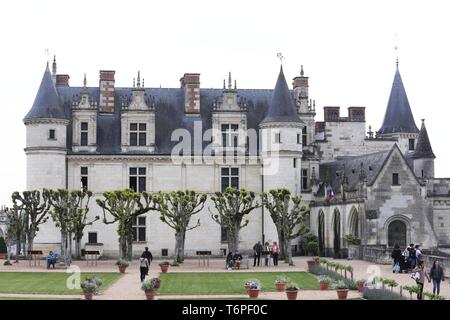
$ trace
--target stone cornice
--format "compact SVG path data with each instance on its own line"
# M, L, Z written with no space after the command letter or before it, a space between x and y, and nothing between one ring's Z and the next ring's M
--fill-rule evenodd
M302 128L306 125L304 123L296 122L267 122L269 123L264 123L259 125L259 126L261 129L270 128L287 128L285 127L292 128Z
M69 120L65 119L44 118L32 118L30 119L24 119L23 121L25 125L32 124L58 124L67 125L71 122Z
M67 148L61 147L43 146L39 146L41 147L30 147L24 148L25 153L39 153L43 151L59 151L62 153L66 154L67 152Z

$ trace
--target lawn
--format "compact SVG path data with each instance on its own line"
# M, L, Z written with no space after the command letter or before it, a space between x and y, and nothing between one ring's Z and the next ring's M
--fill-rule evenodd
M301 290L319 290L319 285L317 279L311 274L304 272L254 272L250 273L246 272L231 272L199 273L195 272L191 273L164 273L160 275L161 283L160 294L245 294L244 285L245 280L250 279L256 279L260 281L262 285L261 291L275 291L275 287L274 283L278 275L290 278L300 286Z
M0 293L21 293L44 294L82 294L82 289L68 289L66 283L68 278L74 275L61 272L0 272ZM119 273L111 273L99 272L97 273L81 273L81 282L86 278L84 277L94 275L104 281L101 287L101 291L105 290L122 275Z
M56 298L38 297L10 297L12 296L2 297L0 295L0 300L81 300L81 298Z

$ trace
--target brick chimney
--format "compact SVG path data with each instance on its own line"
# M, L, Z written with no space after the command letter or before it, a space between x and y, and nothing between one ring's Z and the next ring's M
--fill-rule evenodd
M324 118L325 122L330 121L339 121L340 119L340 107L338 106L327 106L323 108L324 110Z
M299 109L298 111L303 113L308 112L308 107L309 85L309 77L304 76L303 64L301 67L300 76L296 76L293 80L293 87L294 95L297 105Z
M348 115L349 121L361 122L365 122L365 107L348 107Z
M70 76L66 74L57 74L56 77L56 86L69 86L69 82Z
M99 85L100 89L100 95L99 112L106 113L114 113L114 102L115 92L114 87L115 81L114 77L115 75L115 71L110 71L100 70L100 81Z
M196 73L185 73L183 77L180 80L181 88L185 89L184 90L185 96L185 113L192 114L200 114L200 74Z

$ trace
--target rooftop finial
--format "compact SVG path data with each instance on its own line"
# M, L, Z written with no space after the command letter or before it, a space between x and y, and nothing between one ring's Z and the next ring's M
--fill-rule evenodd
M57 71L56 57L54 54L54 57L52 67L52 74L55 75L56 75Z
M142 80L142 87L144 87L144 77Z
M282 55L281 51L280 53L277 53L277 56L280 60L281 66L284 58L286 58Z
M133 89L135 86L135 78L133 78Z
M421 119L422 123L424 123L424 120L426 119Z
M234 81L234 89L236 90L237 89L236 78Z
M138 71L137 80L137 87L140 87L140 71Z
M84 73L84 77L83 82L84 89L86 89L87 86L86 73Z
M228 89L231 89L232 87L231 72L229 72L228 83Z
M395 37L396 37L395 48L397 57L396 58L396 68L398 69L399 62L398 49L398 36L396 32Z
M226 89L225 80L224 78L223 83L223 89Z
M301 69L300 74L303 78L304 74L303 65L301 65Z

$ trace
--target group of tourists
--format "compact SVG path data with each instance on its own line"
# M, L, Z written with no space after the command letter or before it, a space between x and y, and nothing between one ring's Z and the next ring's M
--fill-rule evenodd
M231 252L229 252L226 258L226 263L228 271L229 270L233 270L240 269L242 259L243 259L242 255L238 252L240 251L236 251L234 254Z
M269 266L269 260L271 256L273 259L273 265L276 266L278 265L278 259L280 251L278 244L274 241L272 245L271 246L269 242L266 241L263 246L259 240L253 247L254 255L254 267L259 266L260 266L261 255L264 259L264 264L265 266Z
M396 273L411 272L411 278L414 279L418 288L417 297L418 301L423 299L423 291L426 278L429 283L433 282L433 294L440 295L440 285L443 280L444 282L444 271L438 260L435 260L429 272L426 272L424 259L419 245L410 244L405 250L401 251L400 247L396 244L392 252L391 256L393 259L393 272Z

